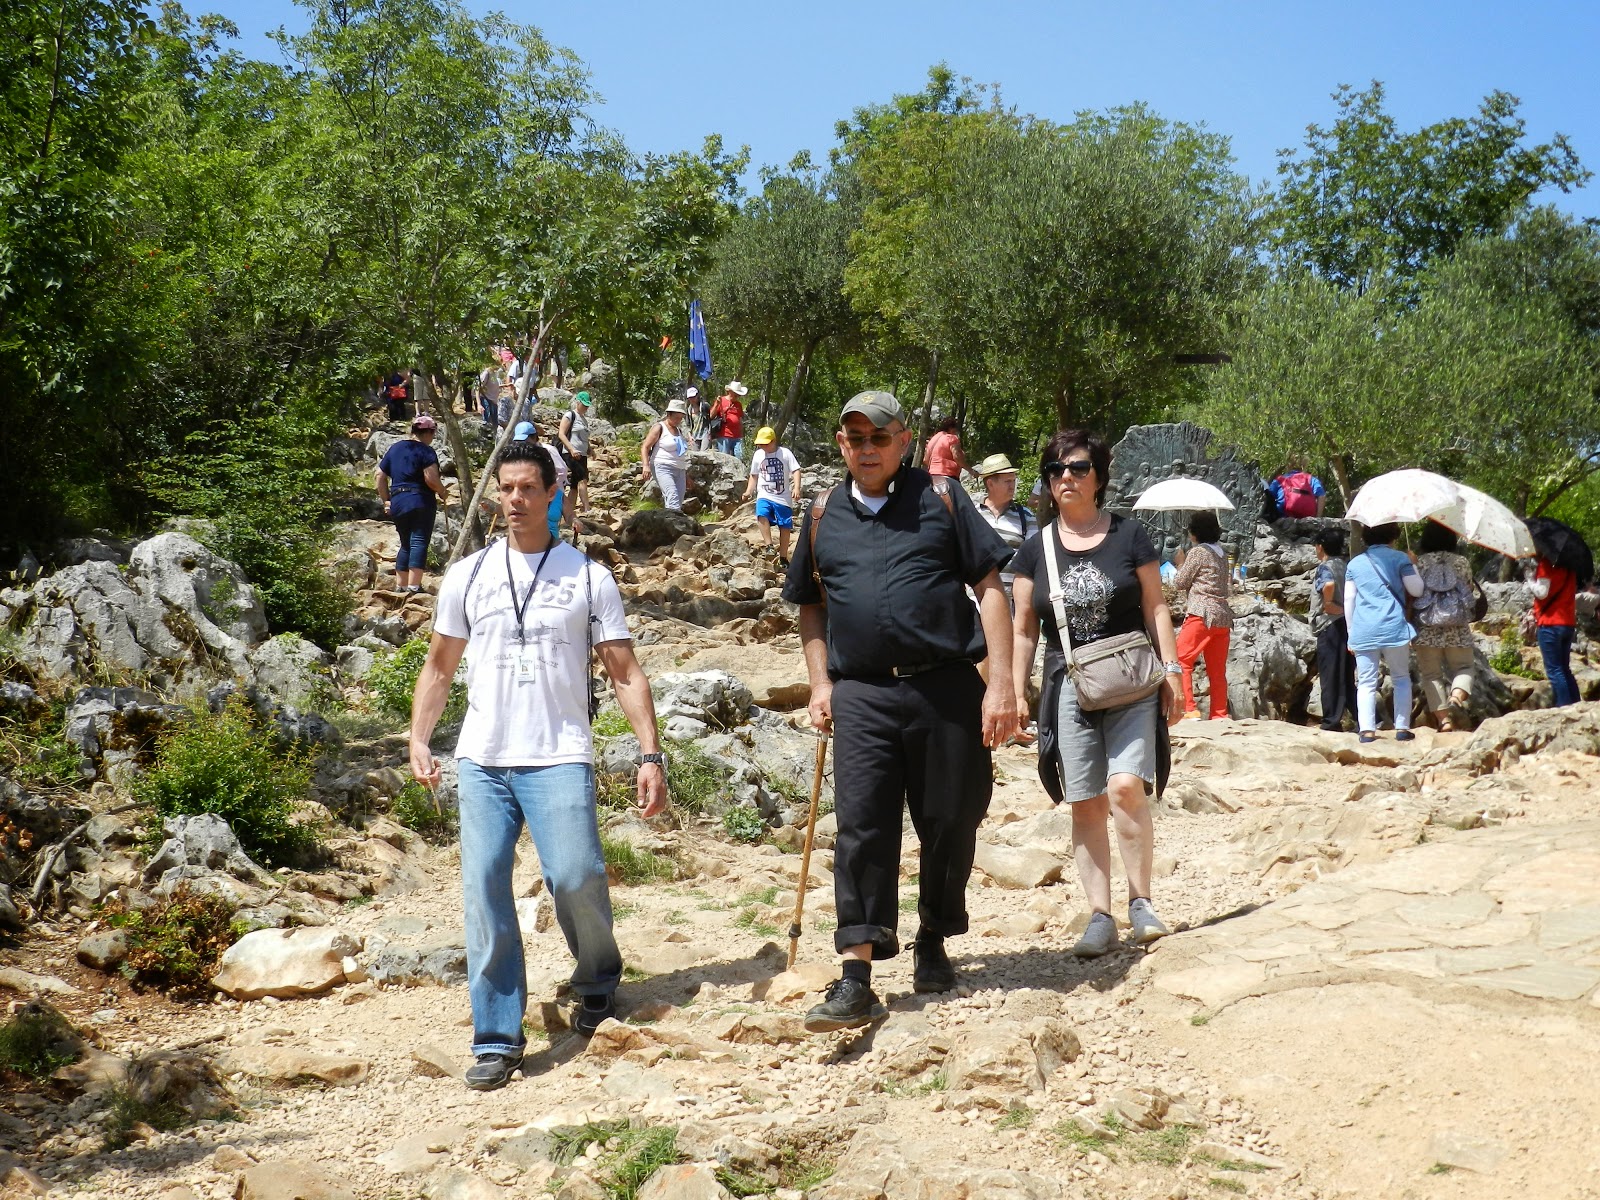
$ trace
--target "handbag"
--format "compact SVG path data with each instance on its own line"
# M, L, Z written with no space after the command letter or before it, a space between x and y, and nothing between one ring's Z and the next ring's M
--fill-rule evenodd
M1145 630L1141 629L1092 643L1081 649L1072 645L1061 586L1055 531L1047 528L1042 533L1050 590L1049 596L1061 641L1067 672L1075 690L1080 711L1098 711L1125 706L1146 699L1159 691L1165 680L1165 670Z

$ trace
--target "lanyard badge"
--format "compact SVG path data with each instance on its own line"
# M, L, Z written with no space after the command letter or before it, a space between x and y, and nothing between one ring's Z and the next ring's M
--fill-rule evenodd
M543 569L555 544L553 540L541 557L534 572L533 582L519 604L511 563L510 538L506 542L506 565L513 610L517 623L517 647L514 654L513 671L516 682L532 682L535 677L533 654L526 644L524 618L536 590Z

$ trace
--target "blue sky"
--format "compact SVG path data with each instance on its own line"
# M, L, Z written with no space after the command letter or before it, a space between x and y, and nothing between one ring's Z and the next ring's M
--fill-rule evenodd
M1587 167L1600 172L1600 92L1595 83L1600 37L1600 3L1591 0L1533 0L1518 7L1478 0L1426 3L1409 0L1324 2L1059 3L994 0L987 4L892 0L655 4L584 0L559 5L467 2L475 12L497 8L579 54L606 102L596 115L640 151L696 149L707 132L721 133L729 146L750 145L754 163L784 163L802 147L820 158L833 143L833 124L859 106L922 87L928 66L940 60L977 81L999 83L1008 102L1027 112L1063 120L1076 111L1143 101L1167 118L1201 124L1230 137L1240 169L1257 181L1275 179L1276 149L1300 145L1306 124L1332 120L1331 92L1339 83L1385 82L1390 111L1405 128L1472 113L1481 97L1498 87L1520 97L1530 136L1542 141L1557 131L1567 134ZM219 11L240 25L244 50L263 57L277 57L266 31L301 25L301 11L287 0L191 0L192 11ZM1599 179L1580 191L1543 197L1575 215L1600 217Z

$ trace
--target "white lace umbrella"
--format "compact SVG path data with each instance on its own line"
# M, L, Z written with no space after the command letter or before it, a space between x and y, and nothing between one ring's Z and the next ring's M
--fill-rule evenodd
M1141 493L1133 507L1135 511L1234 510L1234 505L1220 489L1200 479L1184 477L1175 477L1158 482Z
M1487 494L1464 484L1455 484L1459 499L1451 507L1428 515L1431 519L1451 529L1468 541L1513 558L1532 557L1536 551L1526 525L1509 507Z
M1444 476L1418 469L1404 469L1386 473L1367 482L1358 492L1348 510L1347 519L1369 526L1381 525L1393 522L1408 523L1420 521L1452 507L1459 501L1458 485Z

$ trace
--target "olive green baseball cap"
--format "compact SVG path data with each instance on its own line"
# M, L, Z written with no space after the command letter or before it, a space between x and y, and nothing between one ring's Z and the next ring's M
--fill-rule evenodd
M899 421L903 426L907 424L906 414L896 397L886 391L869 390L860 393L850 399L843 408L840 415L840 425L851 414L858 413L866 417L879 429L894 421Z

